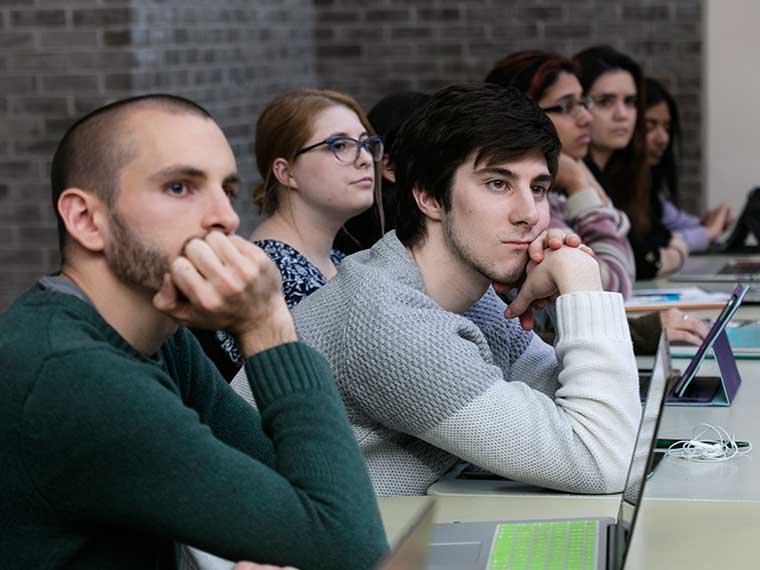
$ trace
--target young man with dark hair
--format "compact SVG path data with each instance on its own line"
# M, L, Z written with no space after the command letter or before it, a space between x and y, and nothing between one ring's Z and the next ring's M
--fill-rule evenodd
M240 186L234 156L220 128L201 107L176 96L155 95L121 101L93 112L73 126L58 147L52 166L53 198L60 224L63 262L60 274L43 278L0 317L0 447L3 459L0 474L0 559L15 568L176 568L179 542L189 544L229 559L324 569L371 568L386 546L372 488L326 362L318 353L297 341L294 325L281 294L279 272L262 250L233 234L240 222L229 201ZM223 381L188 331L179 324L232 331L246 359L246 368L259 413L247 404Z
M328 356L378 495L420 494L461 457L508 478L572 492L607 493L622 489L640 415L637 373L621 295L602 291L598 265L572 234L545 232L550 218L546 195L555 174L560 145L552 124L542 111L516 90L489 85L453 86L437 93L405 122L391 151L399 193L397 227L371 249L347 258L333 281L295 308L294 315L300 337ZM556 297L558 340L554 349L525 329L531 326L530 307ZM503 292L517 287L517 296L507 308L490 285Z

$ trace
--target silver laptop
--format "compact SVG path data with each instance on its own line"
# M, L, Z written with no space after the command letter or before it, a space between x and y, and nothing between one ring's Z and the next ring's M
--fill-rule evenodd
M760 256L730 258L722 257L709 257L689 258L680 271L669 278L674 281L703 282L760 282Z
M435 501L431 500L418 514L394 547L382 561L373 570L425 570L428 557L429 545L431 539Z
M668 342L664 332L660 339L649 389L644 406L641 422L618 513L617 518L569 519L438 524L433 526L433 538L428 561L427 570L513 570L534 568L600 570L621 570L624 565L644 487L647 472L654 453L654 446L666 392L668 363L666 359Z

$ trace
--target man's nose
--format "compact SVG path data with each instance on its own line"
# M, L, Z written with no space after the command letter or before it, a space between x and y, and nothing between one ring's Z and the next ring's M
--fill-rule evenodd
M239 217L233 208L229 197L224 189L220 187L210 192L207 201L204 222L207 230L210 231L214 229L222 231L226 234L233 234L239 226L240 221Z

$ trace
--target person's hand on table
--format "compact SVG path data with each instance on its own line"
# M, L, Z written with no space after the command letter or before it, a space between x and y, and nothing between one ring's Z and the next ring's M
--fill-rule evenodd
M660 319L663 329L667 331L667 335L670 342L677 341L687 342L694 345L700 345L708 333L709 329L702 319L692 317L675 308L673 308L660 312Z
M598 265L593 258L593 251L582 243L577 235L557 229L552 229L541 233L528 247L528 261L524 275L520 283L493 283L495 291L502 296L514 289L518 290L517 295L509 305L504 314L506 318L519 317L522 327L526 330L533 330L533 308L541 308L553 300L559 295L576 291L602 290Z
M706 230L710 241L714 240L727 230L732 221L732 217L730 207L724 203L710 210L702 217L701 222Z

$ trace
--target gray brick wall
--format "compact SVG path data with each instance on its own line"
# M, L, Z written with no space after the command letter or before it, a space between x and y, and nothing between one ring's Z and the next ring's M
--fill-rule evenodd
M570 54L593 43L607 42L640 59L646 71L666 81L679 100L686 129L684 203L693 209L699 205L701 42L702 1L694 0L377 0L365 3L341 0L0 0L0 310L7 306L21 290L58 264L54 218L49 204L48 169L54 145L76 117L108 101L149 91L169 91L197 99L215 114L234 147L245 182L251 185L258 179L252 155L254 123L263 102L291 87L313 85L345 90L366 106L399 89L433 90L454 81L480 80L495 60L517 49L544 48ZM242 233L248 233L257 221L247 192L236 206L243 220Z
M50 204L48 178L49 162L58 140L75 118L111 100L151 91L166 91L190 97L208 107L223 127L238 158L240 171L247 187L258 179L252 154L255 119L262 105L275 94L294 86L316 84L316 58L313 34L314 8L309 0L225 0L217 2L181 0L0 0L0 311L20 292L43 273L56 269L58 262L56 227ZM250 233L256 220L249 192L242 192L236 207L242 218L241 233Z

